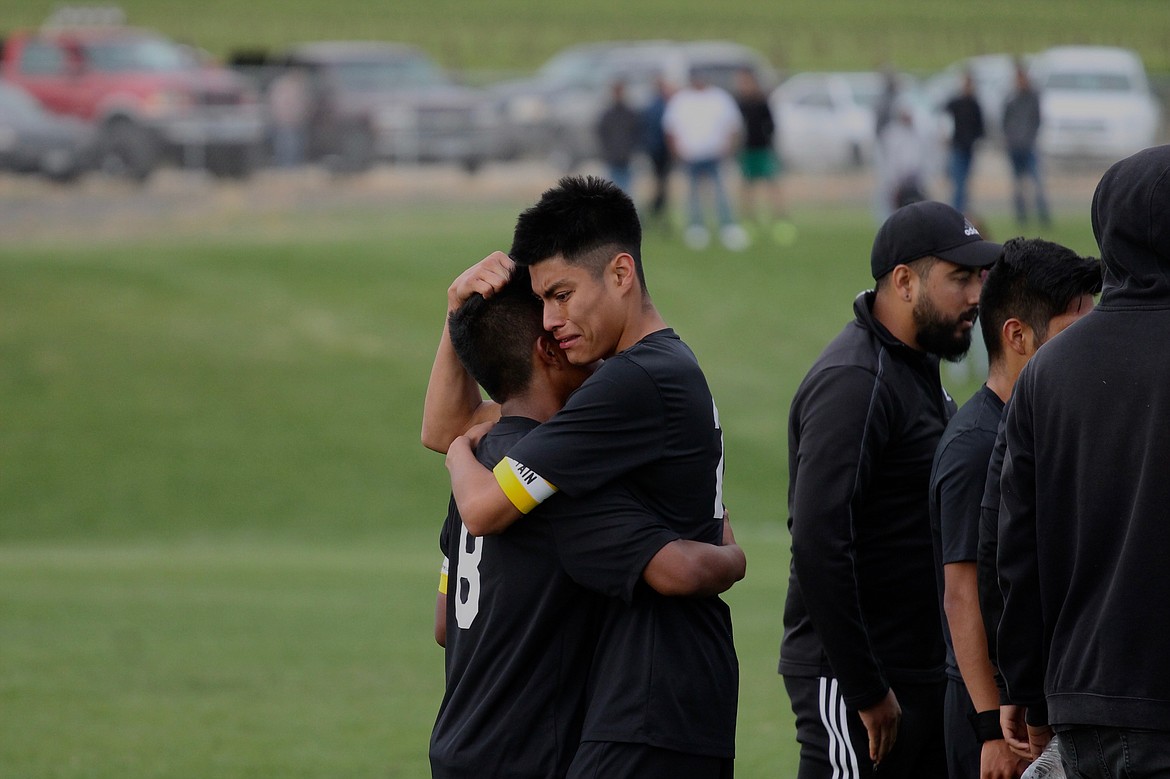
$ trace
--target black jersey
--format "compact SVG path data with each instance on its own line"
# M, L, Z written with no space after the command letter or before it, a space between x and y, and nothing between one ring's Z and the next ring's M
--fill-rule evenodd
M433 777L563 777L580 740L587 677L599 635L601 612L610 595L629 600L648 560L679 535L658 524L627 492L614 488L575 501L558 495L502 535L478 538L468 534L452 502L439 543L449 560L447 609L446 690L431 738L430 754ZM529 419L505 416L481 442L476 457L488 467L538 423Z
M627 488L647 509L686 539L720 543L722 531L722 434L709 387L692 351L668 328L650 335L610 359L570 398L564 409L510 450L506 459L513 489L533 478L572 496L582 495L616 482ZM664 598L640 583L630 606L609 605L590 683L590 698L583 740L637 742L690 753L732 757L739 678L729 611L720 598Z
M979 391L957 412L947 425L936 452L931 474L929 500L931 528L935 554L940 607L945 589L943 567L948 564L963 562L976 563L978 554L980 511L987 478L988 467L1005 403L984 384ZM947 673L953 680L962 680L955 656L950 630L944 614L942 626L947 649Z

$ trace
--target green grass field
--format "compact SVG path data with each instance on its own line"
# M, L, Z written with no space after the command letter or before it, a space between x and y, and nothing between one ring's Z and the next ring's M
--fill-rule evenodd
M932 72L964 56L992 52L1024 53L1067 42L1121 45L1138 49L1153 72L1170 71L1165 5L1158 0L1034 0L1024 3L1013 0L901 0L876 4L867 0L789 0L780 4L743 0L715 3L704 0L641 0L632 4L610 0L582 0L572 3L536 3L520 0L480 3L465 0L403 0L383 4L346 0L324 3L314 0L260 0L244 3L222 0L192 3L181 0L120 0L129 20L194 43L221 57L240 48L279 48L293 42L331 38L370 38L407 41L423 46L448 67L467 70L530 71L562 47L591 40L654 38L726 38L755 46L780 67L793 70L870 69L888 61L913 72ZM0 30L39 24L59 2L55 0L0 0Z
M162 230L132 238L68 238L31 244L9 235L0 247L0 773L24 779L132 777L426 777L427 738L442 691L442 655L430 635L439 554L436 540L447 494L442 460L417 443L421 402L450 278L493 248L506 247L518 203L456 206L394 203L192 226L169 238ZM819 206L796 212L799 242L783 251L763 243L742 254L687 252L665 236L647 236L648 281L659 307L703 361L720 406L727 444L727 498L749 560L749 576L729 593L742 667L738 776L792 776L797 758L789 709L775 666L787 564L785 520L785 418L791 392L816 354L850 316L850 300L866 284L871 222L864 212ZM1065 214L1050 235L1088 253L1094 249L1085 214ZM991 217L995 235L1011 235L1011 225ZM962 400L975 388L969 382L950 388Z

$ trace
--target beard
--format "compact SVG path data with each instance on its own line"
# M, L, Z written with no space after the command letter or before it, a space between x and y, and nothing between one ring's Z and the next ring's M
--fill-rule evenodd
M959 362L970 348L978 309L974 307L956 318L948 318L938 311L927 297L923 296L914 307L913 316L916 328L918 345L927 352L950 362ZM972 327L962 331L958 330L963 321L971 322Z

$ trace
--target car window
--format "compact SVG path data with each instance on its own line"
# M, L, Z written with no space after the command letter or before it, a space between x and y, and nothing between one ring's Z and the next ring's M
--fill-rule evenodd
M190 69L197 64L185 50L167 41L155 39L129 39L92 42L85 45L86 60L91 68L100 72L170 72Z
M1135 90L1132 81L1128 75L1119 73L1069 72L1052 73L1047 80L1047 88L1054 89L1076 91L1109 92L1127 92Z
M333 68L339 83L346 89L357 91L370 91L444 85L448 83L448 79L438 66L424 59L403 57L392 59L373 61L353 61L336 64Z
M828 109L832 107L832 102L830 97L827 92L814 92L803 95L795 101L798 105L811 108L821 108Z
M66 72L66 58L64 50L55 45L41 41L29 40L21 51L19 66L22 73L33 75L58 75Z

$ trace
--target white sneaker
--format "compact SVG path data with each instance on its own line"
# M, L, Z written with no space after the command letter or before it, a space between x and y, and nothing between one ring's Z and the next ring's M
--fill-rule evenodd
M741 226L737 224L728 224L721 229L720 238L724 247L732 251L742 251L746 249L750 246L751 240L750 236L746 230Z
M685 244L692 250L701 250L707 248L710 241L710 237L708 229L700 225L692 225L686 228L683 236Z

